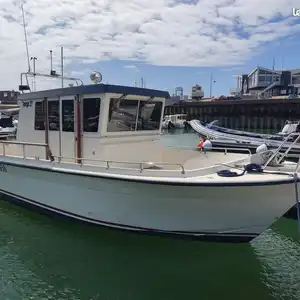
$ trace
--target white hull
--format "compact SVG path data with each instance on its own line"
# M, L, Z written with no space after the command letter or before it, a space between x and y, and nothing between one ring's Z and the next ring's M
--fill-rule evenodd
M249 241L261 233L279 217L295 204L294 187L293 182L273 185L240 186L193 186L138 182L87 176L81 176L58 172L34 169L23 166L19 167L6 164L6 172L0 172L0 192L19 199L24 204L30 204L51 212L95 224L124 229L160 233L188 235L199 238L216 237L238 241Z

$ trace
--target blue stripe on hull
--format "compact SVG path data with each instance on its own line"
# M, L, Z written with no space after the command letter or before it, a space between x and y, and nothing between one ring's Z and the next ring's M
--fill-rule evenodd
M67 212L45 205L40 204L38 205L35 201L1 190L0 191L0 197L4 200L21 206L45 215L50 216L61 219L74 220L87 224L95 226L100 226L117 230L137 233L158 236L163 236L182 239L187 239L211 242L232 243L248 243L259 235L255 233L244 234L244 233L233 234L235 233L229 233L215 234L203 232L186 232L162 231L145 228L141 228L119 224L117 224L95 220L80 216ZM114 226L120 226L118 227L112 227Z

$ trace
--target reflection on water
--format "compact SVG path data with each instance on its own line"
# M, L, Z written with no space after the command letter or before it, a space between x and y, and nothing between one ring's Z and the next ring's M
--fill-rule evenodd
M257 239L253 246L254 249L263 269L262 274L265 276L263 281L270 291L270 294L276 299L288 300L295 299L300 299L300 263L299 259L300 253L300 239L299 232L297 232L297 225L295 221L282 218L281 220Z
M1 230L0 265L1 286L0 293L0 299L156 299L187 299L201 296L205 299L217 299L222 296L228 294L232 295L231 299L253 299L263 295L264 299L268 299L268 290L260 280L260 265L254 254L252 247L248 245L236 245L205 243L146 236L93 227L66 221L60 221L45 217L4 202L0 202L0 226ZM249 281L253 288L244 295L244 291L249 288Z
M75 222L56 220L49 218L0 200L0 299L7 300L31 299L130 300L147 300L160 299L164 300L189 299L259 299L263 300L276 299L299 299L300 293L299 239L295 221L283 219L251 244L220 244L178 240L156 237L152 237L79 224ZM181 138L187 143L194 141L195 135L191 134ZM163 141L167 144L173 144L169 137Z
M294 299L299 299L300 268L299 263L299 244L295 238L287 237L274 230L269 230L250 245L234 245L196 242L146 236L89 226L67 221L55 220L4 202L0 202L0 278L0 299L133 299L188 299L192 298L215 299L228 295L232 299ZM296 227L295 221L288 221L292 229Z

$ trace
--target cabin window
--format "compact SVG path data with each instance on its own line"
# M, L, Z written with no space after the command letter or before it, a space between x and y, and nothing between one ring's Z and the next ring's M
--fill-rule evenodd
M99 119L100 109L101 99L99 98L84 98L83 103L83 128L84 132L98 132Z
M133 131L135 131L137 118L138 106L139 100L111 99L110 100L109 115L108 117L107 132Z
M35 102L35 122L34 129L37 130L45 130L45 116L44 105L42 101L38 101L40 102Z
M159 130L162 111L163 106L162 102L156 102L152 101L150 102L144 101L140 101L138 117L137 128L136 130L140 131L143 130Z
M74 132L74 100L63 100L62 103L62 131L67 132Z
M57 100L53 101L48 101L48 111L49 129L51 131L59 131L60 129L60 118L59 101Z

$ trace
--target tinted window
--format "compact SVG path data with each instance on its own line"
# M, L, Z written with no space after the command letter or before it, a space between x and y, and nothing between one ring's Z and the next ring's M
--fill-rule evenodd
M59 101L57 100L55 101L48 101L48 111L49 129L51 131L58 131L60 128L60 118L59 105Z
M45 115L44 106L42 101L38 101L40 102L35 102L35 122L34 126L35 130L45 130Z
M83 126L84 132L98 132L100 105L101 101L100 98L85 98L83 101Z
M135 130L137 115L138 104L139 100L111 99L110 102L108 121L107 128L108 132L131 131Z
M159 130L161 117L162 110L163 104L162 106L162 102L155 102L151 101L151 102L144 101L140 101L139 111L138 115L138 119L137 130Z
M62 103L62 130L66 132L74 132L74 100L63 100Z

